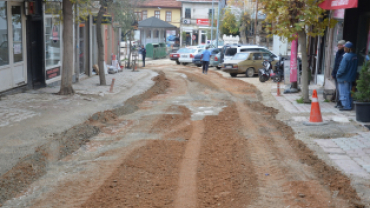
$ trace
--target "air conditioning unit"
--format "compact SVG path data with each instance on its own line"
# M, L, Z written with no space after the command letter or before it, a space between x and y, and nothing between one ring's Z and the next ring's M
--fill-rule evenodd
M191 20L189 19L184 19L183 22L183 24L191 24Z

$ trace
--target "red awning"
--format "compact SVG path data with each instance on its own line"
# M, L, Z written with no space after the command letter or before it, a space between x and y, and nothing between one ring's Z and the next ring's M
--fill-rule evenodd
M341 9L352 8L357 8L358 4L358 0L325 0L325 1L319 4L319 8L320 7L327 10Z

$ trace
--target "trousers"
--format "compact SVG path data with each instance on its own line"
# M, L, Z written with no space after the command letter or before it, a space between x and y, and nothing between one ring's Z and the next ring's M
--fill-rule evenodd
M339 98L341 103L343 107L343 109L352 109L352 103L353 101L351 96L352 82L349 82L345 81L343 82L338 82L339 94Z
M207 73L208 72L209 62L210 61L203 61L203 73Z

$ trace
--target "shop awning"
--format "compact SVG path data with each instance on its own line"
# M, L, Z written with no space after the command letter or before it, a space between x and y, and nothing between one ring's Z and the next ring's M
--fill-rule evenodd
M321 9L330 10L340 9L353 8L357 8L358 4L358 0L325 0L325 1L319 4L319 7L323 8Z

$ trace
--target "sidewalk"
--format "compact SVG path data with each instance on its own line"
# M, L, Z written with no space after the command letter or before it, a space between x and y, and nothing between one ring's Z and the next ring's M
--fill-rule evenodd
M99 76L94 76L85 79L73 85L75 91L74 95L67 96L55 95L59 90L59 86L43 88L38 90L30 90L25 93L5 96L0 102L0 176L10 169L23 157L34 152L36 148L51 140L54 134L60 133L87 120L94 113L111 109L121 106L128 99L136 95L141 94L153 86L154 82L152 78L158 74L150 70L140 69L139 72L131 72L131 70L125 70L120 73L106 75L107 86L99 86ZM108 92L113 78L115 78L115 84L113 93Z
M302 96L299 94L283 94L285 85L280 86L281 92L281 96L277 96L276 89L278 84L271 81L263 83L259 82L258 78L250 78L240 75L237 79L241 80L254 85L261 91L262 103L267 106L280 110L276 118L291 126L296 133L295 137L301 140L325 162L339 169L351 179L351 183L365 203L370 205L370 132L365 126L370 124L357 122L355 118L355 111L350 111L342 112L335 108L335 103L325 102L320 88L316 86L310 86L310 89L318 89L318 96L323 119L329 124L321 126L305 126L302 122L309 121L311 106L310 104L299 104L295 101ZM229 79L230 75L221 71L212 69Z

